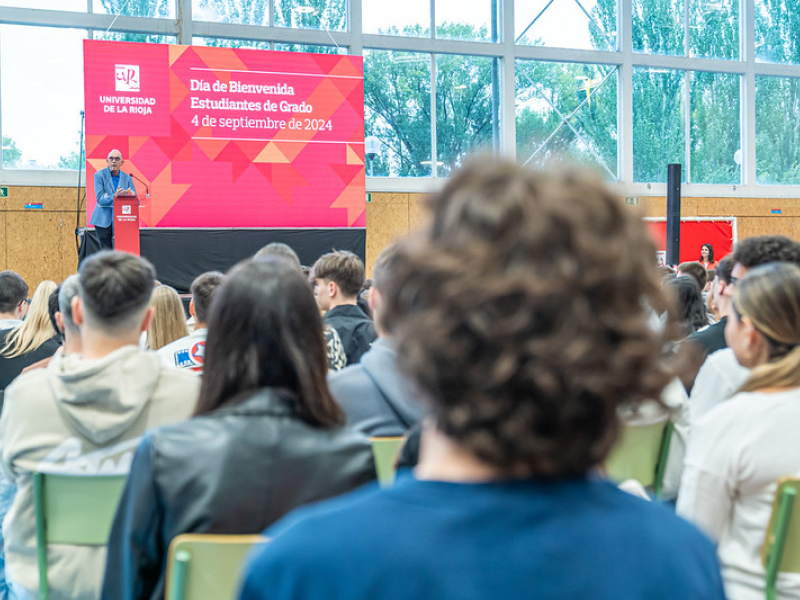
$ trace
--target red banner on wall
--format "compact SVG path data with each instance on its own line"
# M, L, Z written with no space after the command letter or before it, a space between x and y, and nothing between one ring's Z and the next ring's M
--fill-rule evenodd
M240 49L85 40L84 44L87 178L87 215L94 210L93 175L106 166L106 157L113 148L121 151L126 162L122 170L132 175L141 201L140 212L142 227L365 227L363 70L362 57Z
M732 220L688 220L681 220L680 229L680 248L679 252L680 262L693 261L699 261L702 244L710 243L714 250L714 257L717 262L732 252L735 238L734 225ZM666 252L666 219L653 219L647 221L648 228L656 242L658 251Z

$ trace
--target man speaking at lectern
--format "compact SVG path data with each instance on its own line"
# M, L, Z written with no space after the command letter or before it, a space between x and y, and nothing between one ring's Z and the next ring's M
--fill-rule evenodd
M118 196L133 196L137 195L131 176L121 171L121 167L124 162L120 151L116 149L110 151L107 158L108 167L96 172L94 178L94 186L97 203L91 218L90 222L95 228L101 249L113 249L113 214L114 198Z

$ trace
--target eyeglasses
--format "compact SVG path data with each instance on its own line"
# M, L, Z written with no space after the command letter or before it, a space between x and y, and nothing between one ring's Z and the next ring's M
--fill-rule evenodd
M111 157L107 159L109 160L107 161L111 162L118 161L122 161L122 158L120 157Z
M30 305L32 300L30 299L32 298L28 298L23 300L18 304L20 305L24 303Z

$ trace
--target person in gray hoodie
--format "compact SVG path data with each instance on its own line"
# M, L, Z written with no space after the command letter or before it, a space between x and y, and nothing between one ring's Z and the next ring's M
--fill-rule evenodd
M7 388L4 408L0 422L0 466L3 476L17 488L14 501L3 522L7 577L15 590L20 588L31 597L38 597L38 575L32 483L32 473L38 471L83 474L127 474L135 450L143 434L152 427L184 420L192 414L199 394L199 379L192 374L161 366L157 354L139 349L138 342L141 332L147 330L153 311L147 306L156 277L151 264L130 254L106 251L89 257L79 268L79 295L72 300L73 320L79 328L83 346L82 355L56 355L46 368L23 374ZM89 600L99 598L106 553L105 548L58 545L48 548L48 575L51 599Z
M402 436L423 418L423 410L414 387L409 379L399 371L397 364L397 352L390 333L383 324L382 313L381 291L391 279L396 246L391 246L383 250L376 261L373 272L373 285L369 291L369 303L373 313L376 332L378 337L367 352L363 354L359 362L329 376L328 380L330 391L345 411L349 425L371 437L385 437Z

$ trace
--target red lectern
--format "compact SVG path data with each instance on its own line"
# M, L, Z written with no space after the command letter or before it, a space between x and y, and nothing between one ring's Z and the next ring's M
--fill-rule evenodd
M139 214L139 200L138 196L117 196L114 200L114 246L115 250L127 252L136 255L140 255Z

